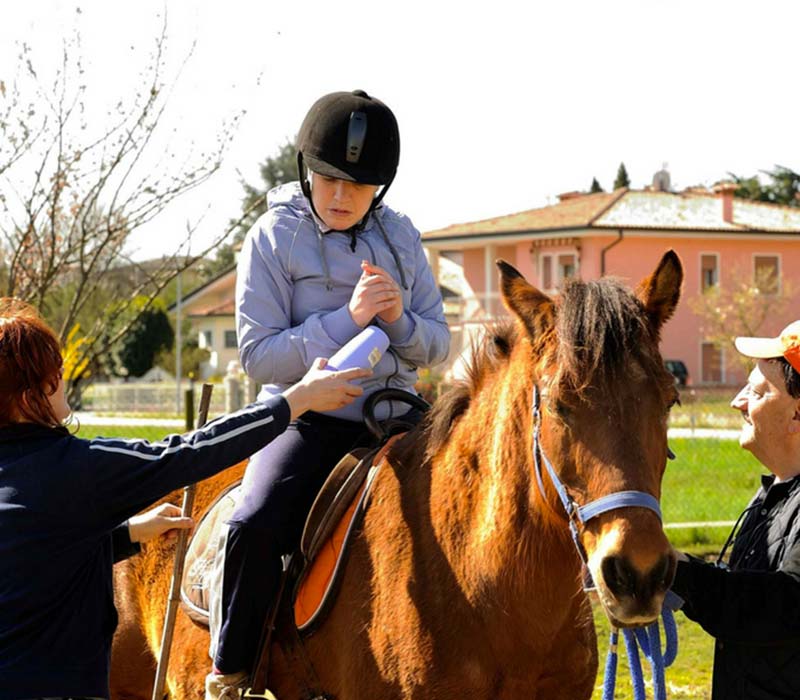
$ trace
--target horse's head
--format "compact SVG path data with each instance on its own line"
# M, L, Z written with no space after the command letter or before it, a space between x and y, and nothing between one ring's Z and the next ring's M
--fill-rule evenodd
M667 458L667 415L678 398L673 379L665 369L658 348L660 329L677 306L683 274L677 254L666 252L653 274L641 282L635 294L612 278L589 282L569 281L559 296L551 298L528 284L514 268L499 261L503 299L517 319L520 332L526 340L517 351L529 354L529 368L540 397L540 409L534 419L539 429L532 446L541 465L548 456L554 472L553 476L544 469L541 480L547 493L546 505L534 485L538 506L557 510L560 518L568 518L556 495L555 479L563 483L567 500L582 506L619 492L640 492L633 505L611 502L611 508L590 519L572 518L602 603L613 624L623 627L651 622L658 614L675 570L675 559L658 514L644 500L656 508Z

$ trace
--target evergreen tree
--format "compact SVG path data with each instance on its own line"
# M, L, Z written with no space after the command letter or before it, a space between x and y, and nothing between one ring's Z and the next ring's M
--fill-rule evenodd
M163 303L157 299L153 304L138 312L136 319L122 340L118 357L121 364L127 371L128 376L140 377L153 367L155 358L158 352L171 346L174 340L174 333ZM144 303L144 298L140 298L137 302L137 306Z
M628 174L626 169L624 163L621 162L619 166L614 184L614 190L624 187L630 187L630 182Z
M742 198L793 207L800 207L800 173L783 166L776 165L772 171L760 171L770 179L769 184L762 184L757 176L745 177L737 176L731 173L729 175L737 186L734 196Z
M596 178L594 176L591 184L590 191L592 193L604 192L603 188L601 186Z
M277 186L297 179L296 149L294 141L287 141L275 155L268 157L260 167L261 184L256 186L241 181L245 194L242 200L242 219L230 220L230 226L235 226L232 243L220 245L217 249L215 258L205 269L205 279L210 279L233 266L235 257L234 251L254 223L267 209L266 196L267 192Z

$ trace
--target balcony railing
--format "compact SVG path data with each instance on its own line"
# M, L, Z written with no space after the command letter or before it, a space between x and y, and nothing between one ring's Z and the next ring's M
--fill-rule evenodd
M467 297L455 296L444 298L444 311L449 323L478 322L486 322L508 317L508 312L503 305L499 291L489 293L472 295Z

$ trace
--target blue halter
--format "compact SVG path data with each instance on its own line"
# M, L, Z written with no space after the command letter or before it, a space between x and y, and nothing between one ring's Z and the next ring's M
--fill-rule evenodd
M644 507L654 511L661 521L662 516L658 500L650 494L641 491L627 490L614 493L601 497L582 506L578 505L570 495L541 446L540 439L541 414L540 409L540 393L537 385L534 385L533 394L533 450L536 478L541 495L546 498L542 474L542 461L547 469L550 479L556 490L566 513L572 537L582 561L586 564L585 552L579 538L580 530L586 522L610 510L625 507Z
M574 543L584 565L586 576L590 579L585 551L579 537L581 527L587 522L605 512L622 507L644 507L653 511L663 520L658 500L650 494L641 491L629 490L612 493L580 506L571 498L541 446L540 439L541 411L539 387L534 384L533 397L533 450L537 482L541 495L545 498L541 464L543 462L565 510ZM628 655L635 700L645 700L645 689L637 643L641 647L652 667L655 700L666 700L666 686L664 676L664 668L673 662L677 653L677 632L672 611L682 606L682 600L668 590L662 612L667 643L665 654L661 652L658 620L645 629L624 629L623 635ZM612 626L603 687L603 700L613 700L616 682L618 630ZM668 458L674 459L673 453L668 448Z

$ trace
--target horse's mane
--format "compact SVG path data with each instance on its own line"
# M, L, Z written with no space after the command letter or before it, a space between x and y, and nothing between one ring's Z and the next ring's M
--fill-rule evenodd
M534 353L549 352L558 370L555 379L577 399L592 402L594 396L613 394L609 390L618 382L625 380L633 359L646 374L666 375L657 348L657 335L653 332L642 304L620 280L608 277L593 281L568 280L556 299L556 322L554 332L546 333L534 347ZM465 412L484 381L501 364L507 362L519 332L517 324L509 319L491 327L478 343L473 343L471 357L466 367L466 378L456 384L438 400L426 420L427 456L434 455L447 439L455 422ZM556 342L546 342L553 336Z
M466 411L485 378L501 363L506 361L514 344L517 332L516 325L512 320L508 319L490 326L487 331L477 342L473 339L470 349L470 358L465 367L466 377L455 384L437 400L427 417L425 424L427 439L426 456L433 456L446 441L456 420Z
M558 340L555 358L561 386L571 391L580 400L592 402L592 396L598 392L606 393L629 376L632 363L636 363L648 375L666 375L658 352L657 335L653 330L640 300L615 277L591 281L568 280L557 300L556 331Z

